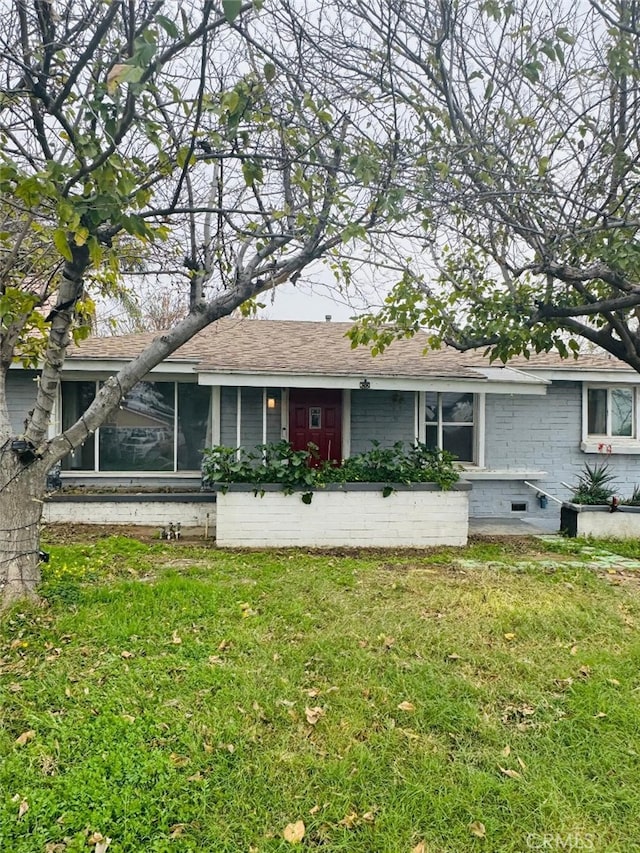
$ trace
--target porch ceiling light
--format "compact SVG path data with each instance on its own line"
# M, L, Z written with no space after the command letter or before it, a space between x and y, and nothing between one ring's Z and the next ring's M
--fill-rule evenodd
M359 385L360 389L365 390L369 390L371 386L371 385L370 381L366 378L365 378L360 381Z
M271 410L275 409L277 404L276 398L272 397L268 397L267 400L267 408Z

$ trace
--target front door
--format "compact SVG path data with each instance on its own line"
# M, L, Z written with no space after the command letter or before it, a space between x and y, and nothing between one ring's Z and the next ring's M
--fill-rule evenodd
M319 461L329 460L340 463L342 455L341 423L342 419L342 391L315 389L291 389L289 393L289 440L294 450L306 450L310 442L318 447Z

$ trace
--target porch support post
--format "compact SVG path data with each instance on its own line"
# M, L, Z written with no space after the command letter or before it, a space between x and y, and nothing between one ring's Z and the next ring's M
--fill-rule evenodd
M351 457L351 389L344 389L342 393L342 443L341 456L343 460Z
M282 440L289 441L289 388L281 388L281 436Z
M262 397L262 444L267 444L267 389L268 388L264 387Z
M221 387L218 385L211 387L211 441L213 447L221 444Z
M425 406L426 408L426 392L422 391L415 392L415 430L416 442L425 443L426 439Z
M237 386L236 403L236 444L237 450L236 454L238 459L240 459L241 453L240 446L241 448L241 432L242 410L242 390L241 386Z
M485 431L486 393L478 393L477 397L476 418L476 438L477 442L476 453L476 463L479 468L485 468Z

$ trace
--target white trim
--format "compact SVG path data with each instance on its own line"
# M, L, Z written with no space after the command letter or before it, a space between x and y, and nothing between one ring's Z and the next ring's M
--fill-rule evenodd
M267 444L267 390L266 385L263 389L262 400L262 444Z
M526 372L534 378L552 381L572 381L609 384L620 384L633 385L640 384L640 377L638 373L630 368L595 369L547 368L539 368L529 367Z
M178 472L178 396L178 381L173 382L174 388L174 421L173 426L174 430L173 445L173 471Z
M370 390L415 391L448 391L466 393L487 393L527 395L546 395L548 383L544 380L514 381L506 381L437 377L390 377L365 375L359 376L329 375L293 375L249 373L207 373L199 372L198 377L198 384L246 387L277 387L283 385L283 381L287 382L286 388L312 388L338 390L345 389L357 390L365 379L370 383Z
M612 408L609 402L611 391L620 387L621 383L583 382L582 387L582 417L580 450L586 453L597 453L601 455L618 454L640 454L640 388L628 382L622 384L632 392L633 420L632 429L634 434L630 437L611 435L611 428ZM588 434L588 394L590 390L607 390L607 434Z
M476 449L476 463L479 468L485 468L486 431L486 393L480 393L476 395Z
M545 471L526 469L522 470L512 469L482 469L471 466L466 467L461 464L460 471L462 480L480 481L481 480L498 480L513 481L536 480L548 478L548 473Z
M342 459L348 459L351 455L351 389L343 389L342 394L342 442L341 455Z
M282 386L281 391L281 438L287 442L289 439L289 389Z
M221 389L219 385L211 387L211 408L212 430L211 438L213 446L220 445L221 441Z
M241 428L242 406L242 388L238 386L236 394L236 437L237 457L239 460L241 453L240 449L241 445Z
M77 358L67 358L62 368L62 375L66 381L71 373L79 373L85 377L98 373L110 376L117 374L120 370L130 364L135 358L125 359ZM184 374L195 378L195 372L198 366L198 362L188 361L179 362L163 361L148 372L155 374ZM41 366L34 368L40 370Z

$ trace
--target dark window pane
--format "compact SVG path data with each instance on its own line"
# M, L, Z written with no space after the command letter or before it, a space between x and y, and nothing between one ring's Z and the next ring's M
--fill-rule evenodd
M429 449L437 449L437 432L438 434L437 426L433 425L433 426L428 425L426 428L426 439L425 443Z
M632 436L633 432L633 392L628 388L616 388L611 390L612 435L628 437Z
M65 382L61 382L62 416L62 427L64 431L72 426L91 403L95 396L95 382ZM93 471L95 467L95 435L89 435L83 445L77 448L62 460L62 470Z
M436 422L438 417L437 394L436 392L426 392L425 408L426 412L425 418L427 422Z
M100 428L100 471L174 471L174 382L139 382L123 401L120 406Z
M474 431L472 426L449 426L445 425L443 428L443 449L452 453L456 456L459 461L468 462L474 462L474 444L473 437Z
M607 413L606 409L607 403L607 393L606 389L588 389L588 434L595 435L605 435L607 431L606 421L607 419Z
M211 391L209 387L194 384L178 383L178 431L177 466L178 470L187 470L196 471L200 469L203 449L211 444L210 426L211 398Z
M472 424L474 419L473 394L463 393L452 393L448 392L442 394L442 417L443 423L454 422Z

